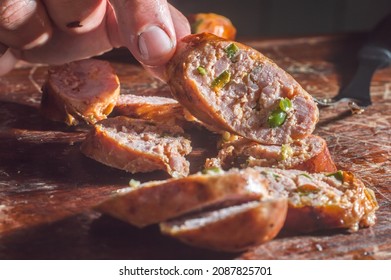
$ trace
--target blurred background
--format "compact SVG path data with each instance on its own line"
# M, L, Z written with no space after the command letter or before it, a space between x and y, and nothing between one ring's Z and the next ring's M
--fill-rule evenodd
M193 13L206 12L212 12L224 15L229 18L237 28L239 37L274 37L289 36L322 34L369 31L381 18L391 12L391 0L280 0L174 0L168 1L182 11L185 15Z

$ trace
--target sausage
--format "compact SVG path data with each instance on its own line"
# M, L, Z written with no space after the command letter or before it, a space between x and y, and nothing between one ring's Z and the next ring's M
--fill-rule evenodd
M232 169L228 171L219 170L218 174L196 174L183 178L151 182L143 184L137 188L126 188L110 199L98 206L98 210L140 227L151 224L162 222L194 212L202 212L212 206L216 210L250 201L259 201L284 198L288 198L288 212L284 228L289 231L302 232L309 232L319 230L340 228L354 231L361 227L368 227L374 225L376 221L375 211L379 208L373 192L351 173L344 171L340 171L333 173L322 173L312 174L298 170L284 170L276 168L254 167L243 169Z
M113 109L119 94L120 90L119 80L113 69L109 63L104 61L92 59L87 59L66 64L59 66L53 66L49 68L47 78L42 88L42 92L41 111L45 117L55 121L64 122L69 125L77 125L81 119L89 124L93 124L100 120L104 119L110 114Z
M165 97L155 96L142 96L130 94L122 95L122 93L119 97L114 109L114 113L118 115L122 115L134 118L138 118L142 119L151 120L157 122L169 122L181 124L181 122L185 121L185 115L184 108L174 99Z
M288 74L269 59L254 49L239 43L226 40L210 34L204 33L185 37L178 44L177 50L173 58L168 64L166 70L166 79L175 98L197 118L217 131L228 131L259 143L278 145L291 142L296 139L304 138L312 133L318 120L319 111L312 97Z
M174 177L180 177L187 176L189 172L189 162L185 159L185 155L189 154L191 150L190 140L186 139L182 128L174 125L164 124L158 124L148 121L128 118L120 115L119 117L111 118L104 120L94 125L93 129L87 135L81 146L81 150L85 155L106 165L127 171L132 173L143 172L148 172L156 170L163 170Z
M186 215L160 224L162 233L178 239L183 242L192 245L220 251L241 251L246 249L250 246L256 245L270 240L276 236L282 227L285 231L302 232L309 232L328 229L342 228L354 231L361 227L373 226L376 220L375 212L378 208L375 196L371 190L365 187L363 183L348 172L310 174L302 171L294 170L283 170L275 168L265 168L257 167L252 169L257 171L267 179L270 192L269 196L256 201L210 211L204 211L191 215Z
M285 231L298 232L311 232L320 230L340 228L355 231L362 227L368 227L374 225L376 221L375 211L379 208L373 191L365 186L363 182L357 178L352 173L345 171L340 171L333 173L323 173L311 174L303 171L295 170L283 170L275 168L269 168L253 167L266 177L269 183L271 193L276 196L288 196L288 212L286 221L284 227Z
M187 17L191 26L191 30L192 34L203 33L203 32L210 33L223 38L230 40L234 40L236 35L236 29L232 23L230 19L221 15L213 13L199 13L195 14L192 14Z
M242 168L255 166L270 167L275 167L283 169L294 169L306 171L310 173L331 172L336 172L337 170L329 152L326 141L322 138L318 136L311 135L302 139L296 140L289 144L277 145L265 145L240 137L233 141L225 141L220 149L216 158L207 159L204 167L209 168L213 166L220 167L226 170L236 166Z
M298 170L284 170L275 168L254 167L243 169L220 170L203 174L199 173L183 178L148 182L139 186L120 190L111 198L97 206L97 210L139 227L159 223L162 233L177 238L186 243L211 249L227 251L237 251L270 240L278 233L282 226L284 230L294 232L308 232L333 229L346 229L354 232L360 227L367 227L375 225L378 206L374 193L352 174L344 171L312 174Z
M219 205L239 204L247 201L258 200L262 197L268 197L267 183L261 175L257 171L250 170L235 170L219 173L209 172L206 174L195 174L184 178L147 182L135 188L127 188L120 190L111 198L97 206L97 210L115 217L136 226L141 227L165 221L191 212L198 211L204 208Z
M198 214L181 218L159 224L162 233L178 239L183 242L194 246L221 251L233 252L246 250L251 246L257 245L268 241L272 239L278 234L284 223L288 207L286 198L281 198L277 199L270 199L262 201L255 201Z

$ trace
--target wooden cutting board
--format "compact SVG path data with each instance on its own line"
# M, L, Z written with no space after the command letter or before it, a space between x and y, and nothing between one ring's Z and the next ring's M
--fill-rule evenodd
M371 88L374 104L359 115L352 115L346 106L321 109L320 121L315 133L325 138L339 168L352 171L374 190L379 202L378 221L374 227L351 233L340 231L323 232L298 236L282 233L274 240L243 253L227 254L189 247L160 234L156 225L141 230L93 211L93 206L108 197L112 191L126 186L131 178L143 181L167 178L164 174L157 172L141 175L134 175L107 167L83 156L78 148L88 129L87 125L71 128L45 119L39 114L40 88L45 78L47 67L24 64L0 79L0 259L230 259L234 258L245 259L391 259L391 163L391 68L383 69L376 73ZM355 64L355 53L365 37L361 35L350 35L271 40L245 40L244 42L260 50L293 75L307 91L316 96L331 96L337 93L340 86L353 75ZM139 66L126 62L130 56L122 50L117 50L102 57L111 61L121 79L121 93L133 93L153 94L158 89L168 94L167 88L160 82L148 76ZM216 137L205 130L193 128L191 132L194 152L189 156L193 173L200 169L205 158L214 154Z

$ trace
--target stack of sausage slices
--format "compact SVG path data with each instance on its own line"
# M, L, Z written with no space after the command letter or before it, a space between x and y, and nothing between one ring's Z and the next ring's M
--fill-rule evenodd
M207 33L186 36L179 42L176 54L166 68L166 81L174 98L161 96L119 95L119 80L108 62L97 60L85 60L51 68L43 88L42 111L48 118L74 125L81 121L91 124L92 128L81 146L81 151L87 156L107 165L133 173L165 170L172 178L160 181L138 182L131 180L130 186L119 190L111 197L98 206L98 210L138 227L159 224L162 233L192 245L223 251L241 251L274 238L281 229L297 232L308 232L327 229L341 228L353 231L373 225L376 221L375 212L378 206L373 192L350 172L337 170L331 158L325 140L312 134L318 119L318 109L311 96L289 75L268 58L248 46ZM208 158L202 171L189 175L190 165L186 158L192 149L190 140L182 128L190 123L204 126L215 134L220 134L219 150L214 158ZM106 118L114 108L117 116Z

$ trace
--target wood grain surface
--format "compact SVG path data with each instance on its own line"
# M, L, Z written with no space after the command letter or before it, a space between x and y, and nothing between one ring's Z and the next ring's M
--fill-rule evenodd
M377 213L378 219L376 226L353 233L342 231L329 231L297 236L282 232L275 240L239 254L228 254L190 247L160 234L157 226L151 226L141 230L93 211L93 206L108 197L112 191L126 186L131 178L143 181L167 178L164 174L157 172L141 175L134 175L102 165L82 155L79 150L79 145L88 130L87 126L70 127L47 120L41 116L38 110L41 96L40 88L46 76L47 66L20 64L15 70L0 79L0 259L234 259L391 259L391 163L391 68L380 69L375 75L370 88L374 104L359 115L352 115L346 105L321 109L320 121L315 132L326 139L331 153L339 168L352 171L375 191L380 207ZM296 78L306 90L315 96L333 96L352 76L356 67L355 54L365 39L365 35L355 35L265 40L247 40L243 42L258 49L273 59ZM169 96L169 91L165 85L149 76L138 66L131 62L128 54L122 50L117 50L102 57L112 62L120 78L122 94L136 92L151 95L158 90ZM189 131L193 142L193 152L189 157L192 172L199 171L205 157L214 155L216 137L203 129L193 128Z

